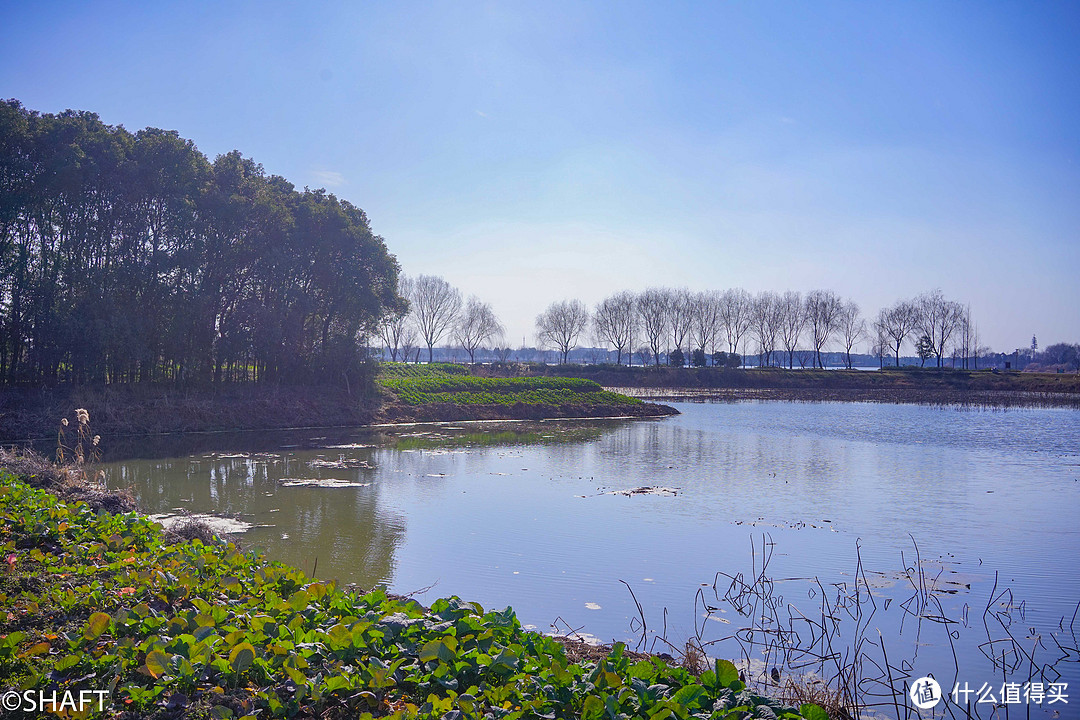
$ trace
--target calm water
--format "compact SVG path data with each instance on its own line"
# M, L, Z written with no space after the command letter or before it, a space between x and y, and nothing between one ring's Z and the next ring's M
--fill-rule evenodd
M696 637L713 657L748 658L753 666L832 675L839 663L858 662L865 693L886 695L885 715L896 715L886 688L932 672L945 687L1009 681L1069 682L1070 704L1031 708L1033 713L1080 707L1080 616L1080 412L1069 410L978 411L884 404L745 402L677 404L683 415L660 420L421 426L379 431L334 431L186 436L137 446L142 458L109 463L110 485L133 488L146 510L229 514L253 524L245 542L310 573L368 586L380 583L426 602L452 593L493 608L512 605L526 625L641 645L660 651ZM344 480L350 487L282 486L303 479ZM669 488L676 494L610 494L643 486ZM987 705L972 707L982 718L991 715ZM112 447L114 458L136 450Z

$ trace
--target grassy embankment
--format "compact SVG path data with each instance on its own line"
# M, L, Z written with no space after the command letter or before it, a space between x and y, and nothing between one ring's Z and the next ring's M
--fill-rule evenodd
M758 368L746 369L598 366L567 366L530 364L495 369L499 375L550 377L569 375L593 380L608 388L632 390L643 397L678 398L686 391L734 399L831 400L975 405L1080 407L1080 375L1072 374L972 371L915 367L887 368L877 371Z
M0 572L0 691L42 690L62 698L66 690L105 690L104 711L89 714L109 718L343 718L347 717L576 718L584 719L795 718L826 719L819 707L785 708L744 688L733 665L722 660L702 675L627 652L621 644L596 661L574 663L555 639L523 630L512 610L490 611L456 598L436 601L430 608L377 591L365 592L306 577L303 573L214 538L181 540L137 513L107 513L80 500L62 499L0 470L0 550L5 561Z
M387 393L380 414L389 421L414 420L464 420L533 419L559 417L660 416L675 413L672 409L606 390L593 380L571 377L483 377L471 375L469 366L448 364L412 365L386 363L381 366L376 383Z

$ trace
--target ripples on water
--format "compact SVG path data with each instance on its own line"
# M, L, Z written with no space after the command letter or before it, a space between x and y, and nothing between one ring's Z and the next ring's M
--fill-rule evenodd
M110 484L134 487L145 508L236 514L255 524L246 539L279 560L364 586L382 582L398 593L418 592L422 602L452 593L491 606L514 605L523 623L547 630L552 622L597 638L679 649L692 637L715 656L748 657L767 668L788 661L792 671L836 673L835 661L814 664L832 646L842 663L861 659L866 692L882 692L872 678L891 676L894 687L930 671L946 686L1002 682L1001 653L1009 680L1060 674L1080 700L1075 611L1080 600L1080 434L1077 410L974 411L916 406L851 403L680 403L681 416L651 421L425 426L389 430L186 436L156 448L138 447L144 458L110 463ZM640 486L678 489L668 494L611 494ZM347 487L321 487L282 481L341 480ZM879 630L891 663L884 665Z

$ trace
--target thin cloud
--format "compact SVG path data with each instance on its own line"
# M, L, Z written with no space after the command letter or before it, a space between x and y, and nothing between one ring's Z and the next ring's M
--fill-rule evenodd
M315 179L317 184L326 187L334 187L343 185L348 183L342 173L336 171L324 170L316 170L311 172L312 177Z
M488 118L489 116L485 113L478 109L473 111L479 116L484 118Z

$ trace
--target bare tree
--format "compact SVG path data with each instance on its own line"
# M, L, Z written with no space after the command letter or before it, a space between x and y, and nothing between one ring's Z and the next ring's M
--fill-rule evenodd
M503 332L503 328L497 319L490 305L481 301L476 296L471 296L467 301L465 309L460 315L455 328L458 341L464 349L468 353L470 364L475 363L475 351L484 343Z
M742 365L742 357L739 349L742 337L746 334L752 323L753 313L753 303L749 294L740 288L726 290L721 296L720 315L721 325L728 343L729 353L734 354L739 357L739 364Z
M667 327L668 313L667 309L668 295L664 289L648 289L637 298L636 308L641 326L656 366L659 367L663 338L666 333Z
M853 369L851 353L853 347L866 333L866 322L861 316L859 307L853 300L849 300L842 305L838 318L837 330L844 345L846 365L848 369Z
M968 369L973 349L973 332L974 328L971 318L970 304L963 309L963 311L958 326L956 347L959 352L961 360L961 365L963 369Z
M779 297L774 293L767 290L755 296L752 307L752 319L751 330L757 338L760 354L759 366L768 366L772 364L772 356L775 351L780 318L779 305Z
M806 314L801 294L796 291L788 291L777 299L777 306L779 325L779 335L788 357L788 365L789 369L793 368L794 356L806 322Z
M493 351L497 362L501 364L505 364L509 362L510 358L514 351L505 341L505 339L501 336L497 339L497 344Z
M536 318L536 328L538 337L541 343L552 345L561 353L563 365L567 362L568 353L576 346L577 340L589 322L589 311L580 300L571 300L552 304Z
M721 322L721 295L714 291L696 293L691 298L691 331L692 339L691 344L704 353L715 353Z
M634 294L628 291L623 291L607 298L597 305L593 318L595 335L600 342L613 346L617 354L617 364L621 364L624 351L629 357L637 320Z
M878 320L873 321L874 338L874 342L870 353L879 359L879 369L883 369L884 357L888 355L889 347L889 342L883 327L880 322L880 314Z
M824 368L821 356L821 352L828 342L831 335L835 332L842 302L834 292L825 290L816 290L808 293L806 297L806 309L807 321L811 334L811 339L817 367Z
M980 354L980 336L978 326L977 324L972 324L972 335L971 342L973 365L972 369L977 370L979 357L985 357L989 354L987 353Z
M959 303L945 299L940 290L935 290L919 296L915 301L916 327L919 334L928 338L939 368L943 366L943 360L949 340L959 327L963 317L963 308Z
M895 353L896 365L899 368L899 360L900 350L904 342L915 327L917 315L911 302L905 301L898 301L893 307L880 309L876 325L881 333Z
M413 291L414 280L401 273L398 278L398 295L406 300L406 305L383 317L378 325L379 334L390 353L392 361L396 362L400 348L405 344L406 334L415 333L412 326L411 309L408 303ZM404 352L403 358L407 357L407 352Z
M682 353L683 344L691 328L692 323L691 296L686 288L672 290L665 290L668 298L666 306L667 316L667 327L672 336L673 348L679 350L683 357L685 363L690 353Z
M420 275L414 282L412 295L410 299L416 319L417 326L429 351L429 363L433 358L433 347L454 324L461 307L461 293L439 276Z

